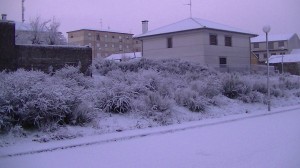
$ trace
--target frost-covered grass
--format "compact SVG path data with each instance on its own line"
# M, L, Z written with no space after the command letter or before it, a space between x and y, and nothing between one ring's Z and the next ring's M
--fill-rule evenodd
M20 69L15 72L0 72L0 132L4 133L16 130L30 130L35 129L46 132L51 132L68 125L87 125L105 131L114 125L112 118L130 118L134 123L125 125L122 129L140 128L161 125L166 125L199 119L203 116L213 116L220 111L215 108L223 109L222 115L236 111L245 112L244 107L262 106L266 104L267 87L266 82L266 76L261 74L239 73L220 73L192 63L173 60L156 61L141 59L142 60L117 63L103 60L94 61L93 68L93 78L85 76L79 72L78 68L72 67L67 67L50 75L37 71L27 71ZM273 74L271 78L271 95L278 103L300 98L300 85L299 78L287 74L283 75ZM121 131L120 127L115 129Z

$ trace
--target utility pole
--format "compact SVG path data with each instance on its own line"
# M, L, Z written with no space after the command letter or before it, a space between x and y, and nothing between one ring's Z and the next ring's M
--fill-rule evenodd
M24 17L25 13L25 8L24 4L25 0L22 0L22 21L24 24L25 20L25 15Z

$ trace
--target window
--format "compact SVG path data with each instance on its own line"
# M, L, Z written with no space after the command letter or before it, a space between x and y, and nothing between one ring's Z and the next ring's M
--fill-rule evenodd
M173 42L172 38L167 38L167 48L173 48Z
M136 44L139 44L139 41L136 41Z
M281 52L280 55L285 55L285 52Z
M71 35L70 38L73 38L75 36Z
M232 37L230 36L225 36L225 46L232 46Z
M274 42L269 42L268 45L269 50L270 49L274 49Z
M218 45L217 40L217 35L213 34L210 34L210 45Z
M112 36L113 40L115 37L116 36Z
M259 48L259 43L254 43L253 46L255 48Z
M271 55L276 55L276 53L271 53Z
M279 41L278 44L279 47L284 47L284 41Z
M267 57L267 53L265 53L264 56L265 60Z
M254 54L257 56L258 59L260 56L260 54L256 53L258 54Z
M220 68L225 68L227 65L227 58L225 57L220 57L219 60Z
M99 34L96 36L96 40L99 41L100 41L100 35Z

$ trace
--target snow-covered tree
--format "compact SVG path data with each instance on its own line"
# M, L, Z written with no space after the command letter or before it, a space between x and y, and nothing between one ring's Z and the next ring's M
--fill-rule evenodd
M66 40L64 36L63 36L61 32L58 31L60 25L60 21L59 23L55 18L54 16L52 19L46 27L47 31L47 42L49 45L62 44L66 44Z
M30 26L31 40L32 44L42 44L43 42L43 37L42 37L46 30L46 27L49 22L51 21L47 20L49 21L42 21L40 17L38 17L34 18L34 19L30 21Z
M30 20L29 24L23 23L17 23L16 28L16 43L19 44L38 44L59 45L65 45L67 44L67 40L59 30L60 22L59 22L54 18L50 20L46 20L46 21L42 20L40 16Z

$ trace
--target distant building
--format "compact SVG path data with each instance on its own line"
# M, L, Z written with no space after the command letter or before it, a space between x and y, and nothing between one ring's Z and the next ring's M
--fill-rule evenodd
M270 54L271 55L281 55L290 54L293 49L295 49L300 48L300 41L298 35L295 33L291 34L284 34L278 35L280 34L272 35L273 34L268 35L268 39L269 43L268 43ZM267 60L266 43L266 36L264 35L260 35L260 36L252 38L251 39L251 49L254 56L256 56L259 62L265 64L266 60Z
M170 59L172 58L195 62L212 67L222 68L235 67L247 68L250 67L250 38L256 36L256 35L250 32L229 26L197 18L188 18L172 24L168 25L149 31L148 30L148 21L143 21L142 24L143 33L134 37L142 41L142 53L143 57L153 59Z
M88 29L81 29L79 30L78 30L67 32L68 36L68 44L82 46L89 46L92 48L93 58L102 57L104 58L109 56L113 54L123 53L136 52L140 52L141 50L141 42L138 40L134 40L133 38L133 34L128 33L124 33L109 31L94 30Z
M300 49L293 49L290 54L280 55L272 55L269 59L269 63L274 66L275 66L276 70L280 71L278 72L290 73L296 75L300 75Z

